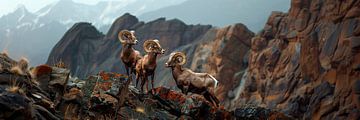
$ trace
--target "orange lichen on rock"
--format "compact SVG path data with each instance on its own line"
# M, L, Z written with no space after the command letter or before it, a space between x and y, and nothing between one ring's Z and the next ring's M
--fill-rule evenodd
M50 66L46 65L41 65L36 67L32 70L32 74L36 76L37 77L41 76L42 75L48 75L52 72L52 68Z
M105 73L105 71L104 73L103 71L99 73L102 79L105 80L109 80L110 79L110 75Z

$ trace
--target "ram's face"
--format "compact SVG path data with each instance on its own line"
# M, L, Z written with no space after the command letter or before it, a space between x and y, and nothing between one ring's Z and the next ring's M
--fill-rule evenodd
M152 51L158 54L164 54L165 52L165 50L159 46L155 44L155 45L152 46Z
M174 55L176 54L172 53L171 53L167 62L165 63L166 67L174 67L178 62L175 58L174 60Z
M134 31L130 31L131 34L127 34L126 37L128 39L127 43L128 41L128 44L136 45L138 42L137 37L136 39L135 32Z

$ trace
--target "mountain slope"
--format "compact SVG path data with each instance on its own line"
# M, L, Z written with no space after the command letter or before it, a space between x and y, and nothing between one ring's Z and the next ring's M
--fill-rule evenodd
M119 16L123 14L127 11L133 13L140 14L144 12L158 9L170 5L174 5L182 2L185 0L157 0L156 2L152 2L152 0L134 0L125 2L123 1L102 1L93 5L89 5L75 2L71 0L60 0L51 4L50 4L33 13L29 12L24 6L20 6L15 11L1 17L0 18L0 51L8 51L13 58L27 57L34 66L45 62L51 49L61 37L74 23L83 21L90 22L97 27L103 32L108 30L112 22Z
M25 57L29 58L34 64L39 64L43 63L46 59L46 57L49 53L49 51L56 42L55 38L60 38L62 34L66 31L66 26L56 21L49 21L46 23L42 23L35 21L38 17L36 15L31 13L24 7L19 7L16 11L0 18L0 50L9 52L12 56L16 58Z
M355 0L345 1L330 0L326 1L316 0L311 1L305 0L292 0L291 8L288 13L274 12L269 18L262 32L252 39L251 50L249 56L249 68L243 80L243 85L245 89L239 94L239 98L233 103L234 107L240 106L246 104L252 104L264 106L271 109L278 109L297 118L308 119L360 119L360 110L360 94L359 83L360 73L359 69L360 63L360 53L359 49L360 33L360 1Z
M155 16L156 17L177 18L182 20L186 23L191 24L209 24L222 27L225 26L240 22L245 24L247 26L253 31L259 31L262 27L266 21L266 18L270 15L271 11L284 11L288 10L290 2L289 0L274 0L270 1L266 0L205 0L207 1L199 0L188 0L181 4L167 7L157 10L145 13L140 15L139 18L146 21L152 20Z

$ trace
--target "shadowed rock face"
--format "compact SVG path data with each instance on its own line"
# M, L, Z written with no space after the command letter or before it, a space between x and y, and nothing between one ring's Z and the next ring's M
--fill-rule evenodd
M261 105L271 109L278 109L295 117L309 119L359 119L359 80L360 76L359 67L360 61L359 44L360 38L359 33L360 29L360 1L352 0L345 1L329 0L325 1L317 0L292 0L291 8L288 13L273 12L269 18L262 32L252 39L249 57L249 65L247 74L244 78L245 82L245 88L240 97L234 104L236 105L247 104L252 104Z

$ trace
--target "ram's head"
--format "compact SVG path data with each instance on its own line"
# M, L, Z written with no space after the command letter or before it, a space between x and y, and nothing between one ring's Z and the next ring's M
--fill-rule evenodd
M167 62L165 63L166 67L174 67L176 65L184 65L186 62L186 55L182 52L175 52L171 53L169 58Z
M119 32L118 37L119 40L122 44L127 45L125 44L134 45L138 43L138 40L136 39L135 32L133 31L123 30Z
M150 53L150 52L160 54L164 54L165 52L165 51L161 46L158 40L156 39L152 40L146 40L143 45L143 47L145 51L145 52Z

